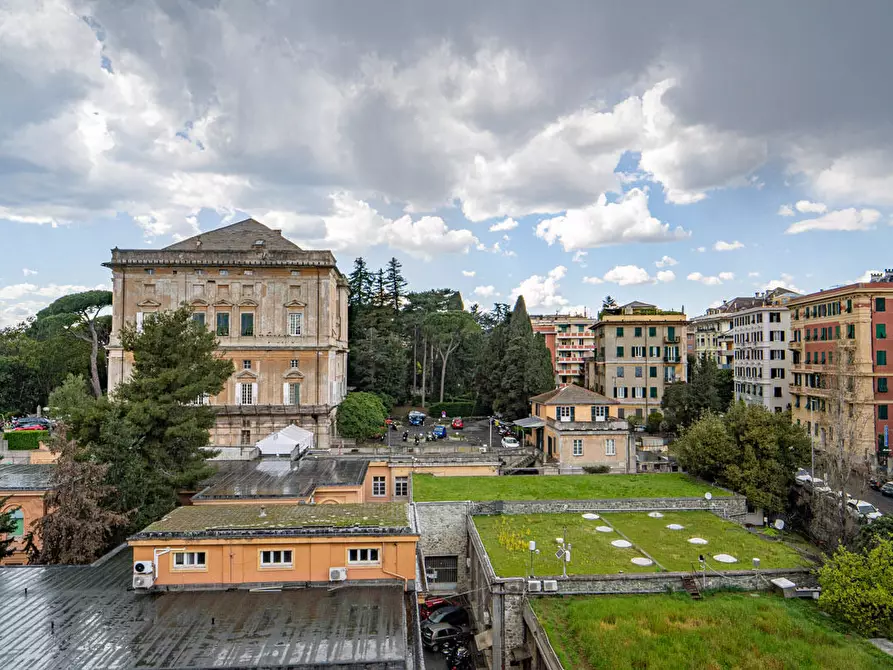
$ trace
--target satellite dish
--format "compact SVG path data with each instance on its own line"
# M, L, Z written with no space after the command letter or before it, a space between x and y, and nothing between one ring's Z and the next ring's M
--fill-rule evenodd
M713 497L711 492L707 492L704 494L704 498L708 501L710 501L712 498Z
M779 518L775 520L774 524L773 524L776 529L780 531L784 529L785 525L785 522L781 519Z

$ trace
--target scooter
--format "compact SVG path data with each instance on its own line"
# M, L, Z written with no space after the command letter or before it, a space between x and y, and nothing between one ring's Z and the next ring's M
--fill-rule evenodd
M407 442L408 440L409 432L408 431L404 431L402 435L402 440L403 442Z

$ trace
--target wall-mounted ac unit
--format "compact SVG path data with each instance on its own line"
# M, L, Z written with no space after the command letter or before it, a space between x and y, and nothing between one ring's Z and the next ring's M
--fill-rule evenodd
M154 575L150 574L134 574L132 582L133 589L147 589L152 587L154 583Z
M347 578L347 569L343 567L339 567L337 568L330 568L329 573L329 577L330 581L345 581Z
M527 583L528 592L540 592L542 589L542 582L538 580L529 580Z
M558 580L543 580L543 591L548 592L558 592Z
M152 574L154 571L153 561L135 561L133 571L136 574Z

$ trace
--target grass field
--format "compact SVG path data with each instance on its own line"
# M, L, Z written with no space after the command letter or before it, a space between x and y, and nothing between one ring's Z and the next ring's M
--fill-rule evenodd
M562 566L555 554L558 546L554 538L563 537L572 544L572 554L567 573L573 575L668 571L687 571L697 564L699 553L708 556L709 565L715 569L752 569L752 558L760 557L762 568L779 568L809 566L809 562L783 543L761 539L733 523L725 521L708 512L667 512L663 518L653 519L644 512L628 513L605 513L600 520L586 520L579 514L544 514L477 516L474 520L497 575L504 577L528 576L530 568L529 540L536 540L540 554L534 557L534 573L540 576L560 575ZM729 554L739 559L738 563L726 565L713 561L712 556L722 553ZM647 555L658 563L652 566L637 566L631 562L632 557ZM633 543L633 548L616 548L610 542L625 538ZM708 545L691 545L687 540L692 537L700 537L708 541ZM671 531L665 527L672 522L685 526L684 530ZM616 531L603 533L596 530L597 526L612 526Z
M696 602L685 594L642 596L554 597L532 599L531 603L564 667L579 670L638 668L650 670L691 670L732 668L744 670L787 669L831 669L864 670L893 667L893 660L861 638L851 636L835 628L833 622L819 612L813 602L762 594L716 593Z
M444 501L539 500L576 500L621 498L702 497L708 490L715 496L730 496L727 491L710 486L680 473L664 474L524 476L479 477L437 477L425 474L413 475L413 500L417 502Z

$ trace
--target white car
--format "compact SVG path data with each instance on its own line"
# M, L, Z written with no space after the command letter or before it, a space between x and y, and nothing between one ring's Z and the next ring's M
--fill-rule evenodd
M847 500L847 507L854 513L861 517L872 521L883 516L883 515L875 506L868 502L854 499Z
M510 436L502 437L501 444L502 448L516 448L520 447L519 441L515 438Z

